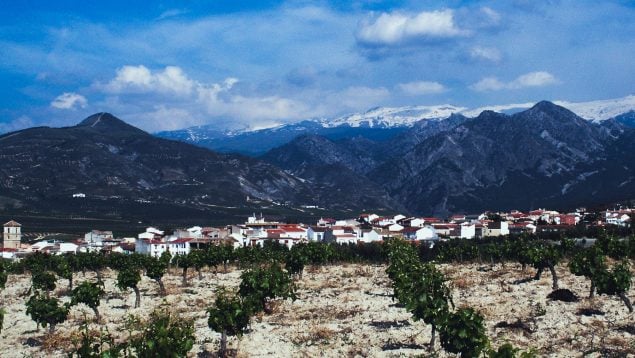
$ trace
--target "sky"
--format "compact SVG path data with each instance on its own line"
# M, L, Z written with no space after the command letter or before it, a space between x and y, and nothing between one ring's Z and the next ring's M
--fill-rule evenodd
M151 132L208 124L218 128L259 128L311 118L332 117L380 106L427 105L449 104L468 107L547 100L584 101L622 97L635 92L635 1L543 1L521 0L491 1L280 1L182 0L160 1L113 0L101 2L59 0L55 1L6 1L0 14L0 133L35 126L69 126L96 112L110 112L129 123Z

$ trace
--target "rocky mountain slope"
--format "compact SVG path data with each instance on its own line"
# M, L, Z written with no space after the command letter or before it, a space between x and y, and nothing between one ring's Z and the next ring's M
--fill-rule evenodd
M282 166L298 176L318 181L310 168L319 166L326 162L334 162L349 169L359 180L364 179L383 188L391 198L413 212L424 214L444 214L457 211L469 212L490 209L528 208L549 205L570 207L578 205L635 197L635 158L632 154L634 131L613 120L596 123L583 119L567 109L548 102L540 102L528 110L510 115L486 111L474 119L456 115L445 121L423 121L407 131L387 141L381 142L366 141L362 156L356 156L344 141L299 138L266 154L263 159Z

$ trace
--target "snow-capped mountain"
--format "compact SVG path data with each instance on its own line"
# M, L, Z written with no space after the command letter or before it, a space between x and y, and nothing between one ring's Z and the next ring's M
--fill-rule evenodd
M553 103L566 108L570 110L579 116L585 119L595 121L603 121L631 111L635 109L635 95L631 95L620 98L603 100L598 100L586 102L573 102L558 100ZM501 113L512 113L521 111L530 108L536 104L533 102L525 103L485 106L466 110L459 112L467 117L476 117L485 110L489 110Z
M381 127L385 128L396 127L410 127L420 120L429 119L440 119L449 117L451 114L461 112L467 109L467 108L450 105L425 106L387 107L377 107L369 110L363 113L356 113L332 119L320 119L315 121L326 128L331 128L340 126L361 127L367 127L372 128Z
M200 126L174 131L157 133L157 136L187 142L222 152L238 152L249 155L259 155L273 148L287 143L299 135L310 134L325 136L330 139L338 139L359 136L374 140L383 140L414 126L418 122L425 120L443 120L456 113L471 118L477 117L485 110L506 114L512 114L534 107L534 102L496 105L471 108L449 105L386 107L377 107L364 112L351 114L334 118L319 118L284 124L263 129L244 128L240 129L224 130L211 126ZM635 110L635 96L631 95L622 98L584 102L553 101L555 104L565 107L584 119L595 121L602 121Z

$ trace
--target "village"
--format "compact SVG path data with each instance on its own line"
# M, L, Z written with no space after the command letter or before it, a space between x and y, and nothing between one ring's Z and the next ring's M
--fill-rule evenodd
M69 253L88 252L120 253L129 254L133 252L158 257L165 251L173 255L189 254L191 250L202 249L214 245L230 245L235 248L251 246L263 246L266 241L273 241L290 248L299 243L322 242L341 244L355 244L376 242L398 237L432 246L440 240L471 239L527 234L556 233L565 233L582 223L591 227L615 227L630 228L635 209L623 208L596 213L591 213L582 208L570 213L561 213L553 210L541 209L524 212L513 210L509 212L487 212L476 215L453 215L445 219L430 217L408 217L404 215L384 216L373 214L361 214L358 218L337 220L329 218L321 218L313 225L288 223L270 220L261 215L252 214L244 223L217 227L196 227L174 229L171 233L151 226L135 237L118 237L108 230L93 230L71 241L60 241L53 239L36 240L30 244L22 239L22 224L12 220L4 224L2 259L18 260L36 251L56 255Z

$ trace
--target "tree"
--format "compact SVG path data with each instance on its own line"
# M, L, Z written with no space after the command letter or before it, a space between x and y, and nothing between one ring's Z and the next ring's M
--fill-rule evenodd
M605 269L598 272L595 278L598 294L614 295L620 297L630 312L633 313L633 308L629 299L626 295L631 285L632 275L630 271L628 261L623 261L613 267L611 271Z
M187 274L188 268L192 266L192 257L188 254L182 254L180 255L175 255L173 259L172 260L177 263L175 264L179 267L182 268L182 286L187 286Z
M66 305L60 304L60 301L56 298L51 298L36 292L26 303L27 311L26 309L26 314L31 316L31 317L37 324L39 328L40 323L45 329L49 324L49 332L53 332L56 325L65 321L68 315L69 307Z
M279 264L272 264L266 266L252 269L245 271L241 276L241 282L239 286L239 294L252 312L258 312L263 310L267 313L271 313L271 309L268 305L268 300L278 298L287 298L296 299L294 283L288 272L282 270Z
M117 287L122 290L126 290L131 287L134 291L136 296L134 308L140 307L140 293L138 288L138 284L141 279L138 269L131 267L123 267L119 272L117 276Z
M453 305L450 288L446 285L446 279L442 273L431 263L421 265L420 276L415 278L408 294L409 298L405 302L406 308L412 313L414 320L422 320L427 324L431 324L431 331L430 350L434 350L436 328L442 326L448 314L451 305Z
M535 242L527 248L526 254L530 262L537 270L534 280L539 280L544 269L548 268L551 273L553 282L552 286L553 290L558 289L558 279L555 267L562 258L562 253L559 247L546 242L540 241L542 242Z
M461 354L461 357L478 357L487 346L488 342L484 325L484 318L477 312L471 308L461 308L448 316L447 320L440 328L441 345L447 351L452 353Z
M452 301L451 292L442 273L431 263L424 264L420 262L415 249L411 244L402 240L392 240L388 244L390 264L387 270L388 275L393 281L394 296L400 303L404 304L415 320L422 320L431 326L430 350L434 350L436 328L442 324L449 311Z
M235 336L240 337L245 331L249 324L250 316L249 310L244 307L243 303L239 297L235 295L231 295L222 287L217 293L214 306L208 309L208 325L212 330L221 334L221 343L219 353L219 357L226 357L227 336Z
M168 267L165 259L163 257L161 258L148 257L146 261L145 270L146 268L146 276L155 281L159 286L159 293L161 296L165 296L166 292L164 284L162 278L165 274ZM168 258L167 262L169 262Z
M193 348L195 340L193 321L172 314L167 310L156 310L152 312L148 321L141 327L137 327L142 332L138 335L131 338L130 345L135 351L137 357L143 358L164 357L186 357L188 352Z
M569 264L569 268L571 273L577 276L584 276L591 281L589 298L593 297L594 295L596 284L596 279L599 273L606 270L606 260L599 246L593 246L583 250L574 255Z
M81 258L82 262L81 265L86 269L94 271L99 281L102 281L102 277L101 270L106 267L106 257L101 253L91 252L82 255Z
M73 290L73 270L66 256L55 256L55 260L54 269L55 273L62 278L67 279L69 283L69 290Z
M202 273L202 269L207 263L205 252L201 250L193 250L188 255L191 262L191 265L194 267L198 274L198 279L201 280L203 279Z
M37 270L32 272L32 287L37 290L44 290L46 293L47 298L52 290L53 291L56 287L56 278L54 274L50 272L46 271Z
M306 246L303 244L299 244L293 246L289 252L286 257L285 263L285 267L292 275L297 275L301 278L305 266L308 261L306 253Z
M100 300L105 293L102 282L94 282L85 281L72 290L71 295L71 305L76 305L81 302L91 308L94 312L96 317L96 321L99 322L100 320L100 315L98 309L99 304L100 306Z
M234 258L234 249L232 245L228 245L224 244L226 245L221 245L218 247L220 260L223 264L223 267L224 273L228 273L228 265Z

